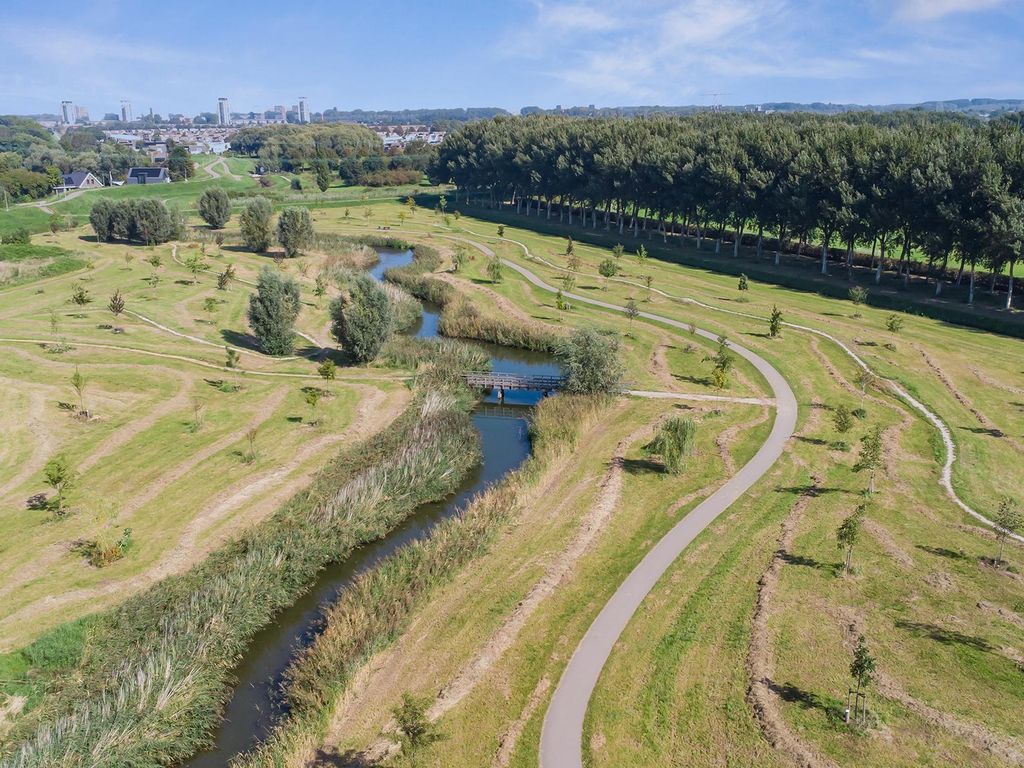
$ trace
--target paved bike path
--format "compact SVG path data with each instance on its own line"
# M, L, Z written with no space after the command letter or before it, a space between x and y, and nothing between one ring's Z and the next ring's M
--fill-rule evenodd
M556 688L543 722L540 750L540 768L582 768L582 740L584 720L588 704L602 669L619 637L645 597L692 540L767 472L782 453L796 426L797 404L794 392L778 370L756 353L732 342L727 342L729 349L752 364L767 381L775 399L776 417L770 434L755 455L734 475L672 528L648 553L629 575L598 615L578 645ZM524 267L503 258L503 264L519 273L536 286L553 293L558 290ZM625 313L625 307L574 293L562 292L571 300ZM642 310L639 317L689 332L689 324ZM717 341L715 334L697 328L696 334Z

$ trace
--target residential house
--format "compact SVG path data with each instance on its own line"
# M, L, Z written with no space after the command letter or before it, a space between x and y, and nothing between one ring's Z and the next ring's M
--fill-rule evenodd
M69 174L62 175L60 184L54 187L54 193L67 192L75 190L99 188L103 186L102 182L94 175L90 172L86 171L76 171Z
M129 169L127 177L127 184L131 185L137 184L170 183L171 179L168 173L168 169L163 167L134 167Z

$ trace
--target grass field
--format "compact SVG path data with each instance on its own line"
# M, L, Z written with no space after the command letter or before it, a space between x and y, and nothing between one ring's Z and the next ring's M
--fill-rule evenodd
M772 470L693 543L646 599L613 652L590 703L584 739L587 766L792 765L809 755L814 765L1009 765L1024 755L1021 672L1024 667L1024 548L1009 544L1004 567L993 568L994 536L952 503L938 482L943 453L937 431L882 384L861 388L853 361L832 340L791 327L770 339L767 318L776 305L788 322L822 329L857 352L879 376L897 381L949 425L957 448L953 487L966 502L986 515L1023 483L1024 342L910 315L892 331L887 310L756 282L740 293L735 276L625 254L616 279L596 275L608 248L576 242L575 292L650 311L727 336L767 358L788 380L800 401L799 431ZM95 244L81 229L34 241L63 248L91 264L75 272L0 289L0 391L14 407L4 410L0 470L0 523L11 532L0 552L0 648L18 649L50 628L119 601L165 573L176 572L276 507L272 500L307 481L326 448L379 427L405 403L407 389L397 372L375 367L343 370L313 429L299 388L317 381L309 352L329 343L326 314L309 292L323 255L281 264L305 287L298 330L313 340L295 359L270 360L252 350L243 319L250 280L269 259L229 245L205 248L212 272L233 263L239 278L228 292L217 291L210 272L193 279L180 263L198 242L143 248ZM328 721L324 751L344 755L387 752L394 735L389 712L407 690L428 697L446 739L425 750L420 765L535 767L543 713L566 662L591 621L628 572L666 531L755 453L772 426L771 404L622 398L581 426L575 449L550 462L489 549L419 607L394 642L371 656ZM507 223L500 239L494 223L466 216L443 218L426 209L331 188L323 201L304 195L319 232L397 236L467 257L459 271L441 273L480 314L538 323L559 334L575 326L596 326L620 335L631 389L763 399L769 390L754 369L740 361L723 390L710 381L712 344L686 332L585 305L559 310L554 299L506 267L499 283L487 276L489 250L557 285L568 269L565 239ZM687 414L699 422L696 450L679 476L665 476L641 449L669 414ZM44 489L39 470L60 449L82 473L65 519L25 509L25 498ZM853 643L862 633L879 664L866 728L842 724ZM859 440L874 424L884 428L884 465L875 495L865 497L866 476L853 470ZM115 538L131 526L134 544L123 560L97 570L70 548L74 541ZM41 647L0 657L0 675L19 676L29 657L61 663L61 648L82 629L67 623ZM849 576L842 573L836 527L864 501L869 505ZM86 421L57 406L78 398L69 381L76 366L86 377ZM838 404L865 410L847 435L837 434L831 415ZM225 343L239 347L244 374L221 371ZM115 288L126 294L128 311L116 320L104 306ZM245 464L246 431L258 425L259 458ZM82 308L68 302L76 282L94 298ZM54 353L59 338L72 348Z
M0 620L0 648L13 649L57 624L111 604L167 574L181 571L241 528L265 516L306 481L334 447L382 426L407 401L407 387L393 372L355 369L326 384L316 374L315 361L302 356L274 361L255 350L245 322L249 284L266 258L235 252L209 256L210 269L234 263L239 278L228 291L217 291L212 274L201 274L197 282L173 257L173 247L144 248L94 244L81 230L36 239L74 253L90 266L62 276L34 280L0 290L0 325L5 353L0 361L0 388L11 407L3 409L4 459L0 464L0 518L7 533L0 554L5 609ZM55 519L51 512L26 510L27 497L47 490L40 471L47 460L63 452L80 475L68 498L72 513ZM101 570L73 551L75 541L116 541L130 527L133 545L124 558ZM308 293L299 324L318 344L298 338L297 349L316 353L327 340L325 322ZM309 426L311 415L301 388L312 385L331 391L318 407L318 427ZM115 318L105 305L115 289L125 296L126 312ZM226 343L238 349L240 371L223 371ZM91 300L82 307L71 303L72 286L83 285ZM86 378L82 404L70 382L76 369ZM248 430L255 430L256 459L248 462ZM58 407L61 402L89 410L89 419ZM163 260L159 269L144 261L156 254ZM312 281L296 274L308 290Z
M909 315L898 333L887 329L888 311L758 283L741 295L733 277L651 260L641 266L625 255L621 281L597 279L596 265L609 251L576 243L582 264L575 289L621 304L632 298L646 309L728 335L768 358L790 381L802 406L798 434L772 472L695 542L645 601L613 653L589 708L584 740L588 765L789 765L802 748L821 765L1014 764L1024 740L1018 717L1023 639L1022 549L1008 546L1008 566L993 569L994 537L952 504L938 483L942 449L936 431L883 386L861 393L852 361L829 340L787 327L779 339L767 338L767 322L670 299L657 291L764 318L776 304L787 321L822 328L857 351L880 374L899 382L950 425L957 445L954 486L966 501L987 514L1024 479L1018 460L1024 424L1015 382L1024 363L1024 345L1017 341ZM668 527L756 449L771 423L758 406L723 406L702 422L697 458L677 481L647 470L638 449L665 405L629 400L584 432L571 465L552 468L543 486L492 552L420 610L395 645L371 659L355 690L334 714L328 748L348 756L394 740L389 710L406 690L434 699L446 740L426 752L421 764L534 766L545 705L577 640L624 575ZM558 325L598 324L623 334L632 384L642 387L707 393L707 349L686 335L591 308L555 309L553 299L510 272L492 284L480 252L453 276L486 312L511 313ZM479 243L555 282L566 266L565 240L506 225L503 241L490 222L438 217L422 209L400 222L398 206L378 206L370 219L345 220L332 211L318 213L318 227L343 232L376 232L379 226L451 251L459 238ZM859 439L874 423L884 427L884 464L849 576L843 576L834 531L864 498L867 477L852 471ZM593 518L611 457L623 454L622 491L590 543L524 620L518 608L566 558ZM879 678L871 689L869 728L852 730L842 724L853 643L861 632L878 660ZM836 434L830 411L841 402L867 411L847 436ZM758 717L748 696L753 670L764 673L770 711ZM445 704L447 690L484 656L488 662L453 705ZM763 384L741 367L725 394L763 394ZM638 277L653 275L650 295Z

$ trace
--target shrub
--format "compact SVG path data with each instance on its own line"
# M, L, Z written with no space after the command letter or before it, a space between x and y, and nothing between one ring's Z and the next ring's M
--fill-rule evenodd
M557 353L566 375L565 391L575 394L612 394L621 390L624 368L620 355L620 345L618 339L611 335L603 333L593 328L575 329L572 334L559 345Z
M391 305L385 292L369 275L360 274L352 277L348 285L348 295L337 298L331 303L332 332L347 354L357 361L365 363L375 359L392 332L394 320Z
M251 295L248 315L249 323L264 352L271 355L287 355L292 352L294 340L292 327L300 309L300 294L298 284L291 278L284 275L268 266L264 266L260 271L257 282L257 292Z
M644 447L646 453L660 457L666 471L671 474L680 474L684 468L683 460L692 449L697 430L696 423L691 419L680 417L673 417L664 421L654 439Z
M198 211L201 218L214 229L222 229L230 218L231 210L230 200L222 187L213 187L205 190L198 200Z
M308 208L286 208L280 214L277 226L277 239L284 249L286 257L291 258L299 255L313 244L314 235L311 217Z
M239 223L243 241L250 250L259 253L265 252L271 244L272 233L270 224L272 213L272 205L268 199L260 196L248 202L240 215Z

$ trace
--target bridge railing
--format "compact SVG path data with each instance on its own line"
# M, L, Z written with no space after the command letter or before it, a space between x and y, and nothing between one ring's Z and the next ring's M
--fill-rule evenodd
M561 388L564 383L564 378L556 375L527 375L485 372L468 372L465 376L466 383L470 386L486 389L527 390L549 390Z

